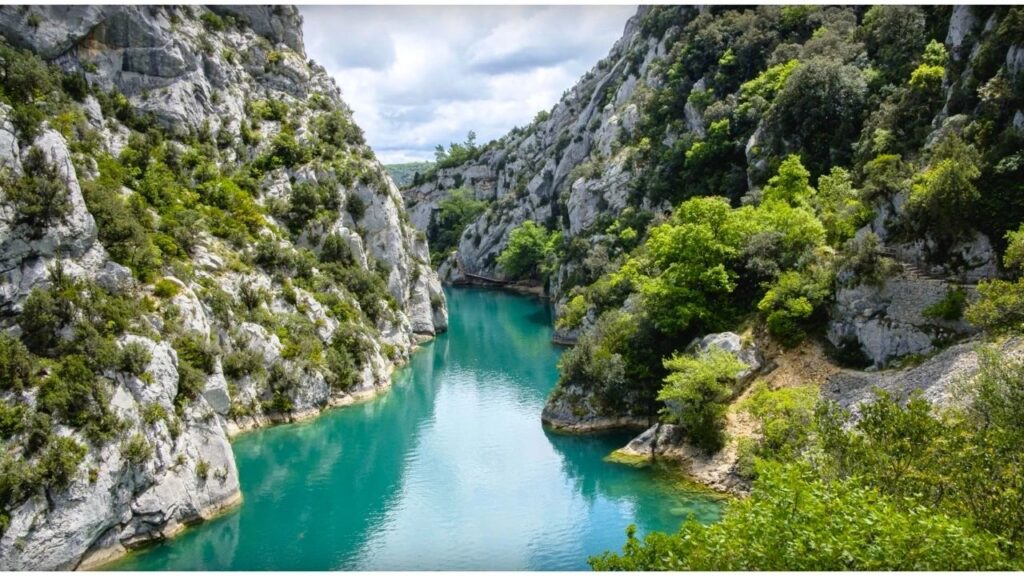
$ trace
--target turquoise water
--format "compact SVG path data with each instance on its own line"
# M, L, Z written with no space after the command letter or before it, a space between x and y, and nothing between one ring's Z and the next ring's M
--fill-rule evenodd
M557 377L556 363L562 350L550 344L551 324L546 305L535 299L486 290L453 289L448 292L451 330L423 347L395 377L391 392L369 403L330 412L309 423L270 428L239 437L234 446L244 497L243 505L230 514L198 526L169 541L133 554L112 568L143 570L320 570L343 569L380 570L450 569L553 570L586 569L587 556L622 547L625 527L635 522L640 530L674 531L690 512L705 522L718 518L718 503L681 489L677 480L663 473L605 462L602 458L629 439L620 435L589 437L558 435L541 428L540 411Z

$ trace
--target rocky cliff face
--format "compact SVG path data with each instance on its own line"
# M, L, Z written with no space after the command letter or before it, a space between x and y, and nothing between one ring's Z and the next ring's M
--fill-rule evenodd
M496 262L513 228L530 219L562 234L565 241L547 285L558 315L565 316L570 297L591 292L574 325L558 330L559 341L572 341L595 324L605 302L622 296L594 281L621 268L625 255L641 242L648 225L665 221L680 200L701 195L726 195L734 206L760 205L764 188L786 154L800 153L815 179L835 167L848 169L870 216L855 233L856 240L878 239L875 256L884 270L873 278L841 269L831 286L824 317L829 342L864 366L881 369L900 359L929 355L976 331L955 313L940 314L975 299L977 282L1000 275L997 253L1005 230L1016 228L1022 215L1008 198L1024 125L1020 85L1022 65L1019 17L1013 12L966 7L880 10L829 8L816 11L710 7L642 8L626 25L623 37L549 112L541 112L534 122L482 147L472 161L446 168L403 192L414 225L429 232L441 201L455 188L466 187L490 206L462 232L457 251L438 266L442 280L459 281L465 273L501 279L504 273ZM935 149L955 134L981 154L978 198L963 213L957 234L926 227L920 207L911 208L914 187L923 187ZM596 421L619 423L621 414L601 414L576 384L556 390L548 407L548 418L587 427ZM897 169L888 185L880 185L879 165L894 159ZM807 99L787 112L779 102L781 95ZM838 244L831 249L843 260L853 249ZM905 57L884 56L900 41ZM926 90L921 75L930 70L934 77ZM822 121L815 114L826 109L833 115ZM629 227L640 239L622 235ZM927 44L936 58L923 56ZM857 119L848 127L840 117Z
M444 294L431 267L425 239L409 224L397 189L375 159L326 71L304 56L299 13L292 7L9 6L0 8L0 34L10 48L4 57L5 83L13 82L12 61L39 62L37 76L59 78L53 92L9 99L0 108L0 316L11 351L19 337L30 345L28 385L4 385L5 414L48 420L43 448L35 448L28 423L5 428L5 494L0 559L2 569L68 569L93 565L141 543L164 538L239 501L241 494L228 435L255 426L310 416L327 407L349 403L387 387L392 366L404 360L419 341L447 328ZM73 363L85 358L87 392L79 404L54 401ZM109 320L89 332L87 304L98 298L126 303L128 322ZM38 305L67 288L74 302L49 331L37 331ZM47 446L78 446L57 480L34 485L25 478L54 478ZM56 185L54 209L43 218L28 199ZM82 414L103 415L102 434L84 424ZM82 352L95 344L124 362ZM57 336L45 346L32 342L36 333ZM22 121L39 110L37 122Z
M631 175L626 165L627 155L621 144L632 133L639 116L635 94L647 76L650 63L666 54L667 46L663 39L640 33L639 22L648 9L642 8L626 25L623 36L605 57L565 94L550 112L541 112L530 126L518 128L486 146L476 159L457 167L440 169L432 179L402 192L414 225L425 231L429 229L438 203L448 197L450 190L464 186L472 189L477 199L491 202L489 209L463 232L455 258L438 264L447 280L457 279L461 271L496 278L504 277L495 260L507 242L510 231L528 219L564 230L571 236L589 236L600 215L620 211L626 207ZM560 279L571 273L571 267L559 272Z

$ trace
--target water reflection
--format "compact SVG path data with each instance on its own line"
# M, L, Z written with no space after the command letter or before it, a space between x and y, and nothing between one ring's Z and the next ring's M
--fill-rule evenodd
M455 290L448 293L452 321L449 332L424 347L395 377L392 393L366 404L334 411L313 422L263 430L241 438L234 444L245 500L240 510L121 563L120 569L323 569L585 569L587 556L621 546L626 525L636 522L642 530L674 530L689 509L710 518L717 506L683 493L645 471L604 462L602 458L625 441L623 436L579 437L547 434L538 416L558 373L555 367L561 350L550 343L550 320L546 307L529 298L495 292Z

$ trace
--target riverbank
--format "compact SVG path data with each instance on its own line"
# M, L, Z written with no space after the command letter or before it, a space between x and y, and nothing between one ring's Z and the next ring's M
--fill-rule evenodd
M367 403L391 391L393 376L397 370L408 364L410 358L422 349L422 345L434 340L436 336L422 339L410 349L409 358L391 362L386 369L386 375L381 382L368 389L357 391L329 399L328 404L320 408L283 414L261 415L248 418L248 422L241 425L233 420L226 421L225 426L228 438L232 443L243 436L285 424L312 423L334 410ZM187 530L198 526L232 512L244 502L243 492L240 488L223 499L200 510L195 518L185 522L179 522L169 526L151 538L138 541L127 547L118 541L88 552L73 570L79 571L101 571L122 561L129 555L135 553L144 553L145 549L180 536Z
M408 367L395 372L389 392L343 410L330 410L301 426L275 426L239 436L233 443L246 504L230 515L197 526L166 542L138 552L110 568L141 570L584 570L588 556L621 547L626 527L636 523L640 533L675 530L691 512L707 523L718 518L721 503L679 489L679 482L648 471L605 461L608 454L628 440L628 434L578 435L553 434L536 419L557 377L556 363L563 350L551 344L550 310L538 300L495 290L448 289L453 321L449 332L411 356Z

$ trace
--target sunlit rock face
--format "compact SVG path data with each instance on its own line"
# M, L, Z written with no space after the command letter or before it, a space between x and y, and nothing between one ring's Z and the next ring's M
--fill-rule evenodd
M336 166L316 160L268 171L254 196L267 216L261 237L275 238L280 251L302 248L319 254L328 233L345 239L352 257L351 265L381 277L388 300L376 325L361 315L343 322L338 309L361 310L349 286L325 286L321 295L296 288L285 297L283 279L260 265L239 266L248 249L198 231L189 276L163 270L163 280L176 291L153 312L142 313L148 333L120 335L117 346L140 345L150 357L142 377L114 371L107 375L110 410L124 422L123 434L100 447L90 444L80 431L58 424L55 434L75 438L89 450L67 490L38 490L9 512L10 521L0 540L0 568L9 570L68 569L94 566L144 542L170 537L190 522L209 517L240 501L239 486L229 435L252 427L311 416L387 388L393 365L405 361L415 345L447 328L446 300L436 273L430 268L427 243L408 222L398 190L362 139L346 143L347 165L358 177L339 178ZM243 142L242 125L252 121L246 105L256 100L285 102L298 145L313 146L318 118L332 112L350 124L353 117L328 73L304 54L300 15L294 7L234 6L199 7L115 6L0 6L0 33L9 45L32 52L65 72L82 74L94 90L122 93L134 114L150 118L179 153L197 131L220 135L226 145L216 159L219 169L229 172L267 151L284 126L281 119L263 122L254 141ZM82 193L83 183L98 176L95 158L70 151L76 148L47 120L31 142L20 141L8 106L0 105L0 169L17 178L32 147L42 151L66 191L68 210L41 228L20 223L13 205L0 201L0 324L11 336L20 334L19 315L32 289L49 287L55 265L70 277L93 281L105 289L139 299L152 298L153 286L133 277L130 269L112 260ZM324 366L304 366L268 327L210 307L211 289L237 303L255 294L263 317L303 316L315 328L313 336L326 349L338 334L360 332L366 356L344 388L330 385ZM287 235L272 232L271 202L286 202L294 185L327 183L341 210L332 222L308 222L293 246ZM182 362L170 342L161 339L167 328L162 310L173 306L178 328L215 349L213 365L195 397L182 408L176 404ZM74 105L98 138L99 152L116 156L128 146L129 128L90 95ZM271 406L266 373L288 380L286 414ZM124 441L140 436L151 449L150 457L134 464L124 456ZM230 353L252 353L252 373L238 374L225 367ZM5 393L7 403L35 406L36 390Z

